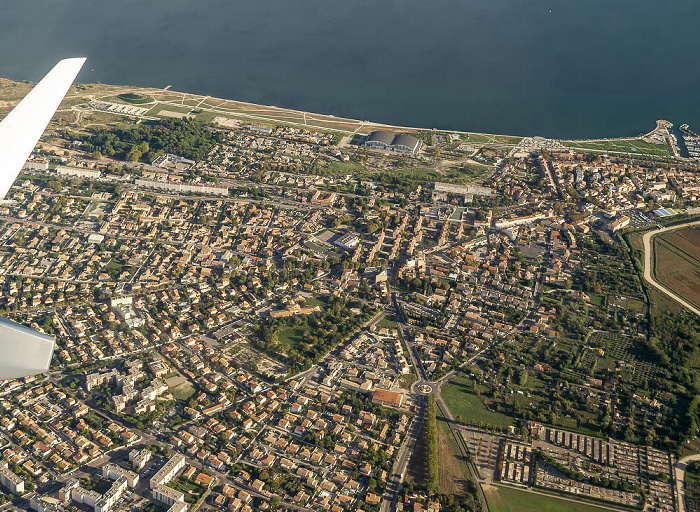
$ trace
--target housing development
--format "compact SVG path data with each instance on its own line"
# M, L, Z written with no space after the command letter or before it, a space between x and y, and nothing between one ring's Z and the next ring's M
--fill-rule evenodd
M685 124L680 143L666 122L639 139L568 141L398 128L211 99L161 90L76 86L0 207L0 314L58 340L49 373L0 383L0 510L166 511L225 510L437 511L522 510L700 510L700 470L692 453L698 452L700 315L700 177L696 134ZM3 94L16 87L3 82Z

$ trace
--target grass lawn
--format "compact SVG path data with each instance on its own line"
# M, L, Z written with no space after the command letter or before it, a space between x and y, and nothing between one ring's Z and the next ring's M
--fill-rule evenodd
M118 101L138 105L154 102L154 98L148 95L143 94L139 93L122 93L113 98Z
M470 133L468 134L461 134L461 138L463 141L477 143L493 142L494 137L489 135L474 133Z
M171 394L178 400L185 402L196 392L194 388L188 381L171 388L170 389Z
M494 136L494 141L499 143L516 145L520 143L522 141L523 137L517 136L496 136L495 138Z
M490 512L602 512L610 509L587 504L577 503L572 501L541 495L502 486L484 485L483 487L488 503Z
M603 296L591 293L589 293L590 300L591 304L593 304L597 306L602 306L603 302Z
M414 372L410 372L412 373L401 375L399 378L399 386L403 389L410 389L411 385L417 380L417 376Z
M280 343L290 346L295 346L304 341L303 330L296 328L288 328L280 331L278 335Z
M640 139L620 139L622 140L598 141L561 141L564 146L575 148L609 152L634 153L658 156L671 156L667 146L662 144L658 145L648 143Z
M384 317L376 324L378 329L385 328L392 329L396 329L397 327L397 322L392 318L394 317Z
M625 298L625 300L615 300L614 304L622 307L628 310L637 311L642 311L645 307L645 303L639 300L633 299Z
M203 111L201 112L196 114L195 117L196 119L205 123L209 123L213 122L214 118L219 117L225 117L216 112L207 111Z
M334 173L341 174L352 174L358 172L366 171L365 166L360 163L352 161L327 161L319 160L319 165L322 169L326 169Z
M465 377L459 376L442 386L441 395L450 411L455 419L459 416L465 422L478 424L480 422L497 427L507 427L513 424L513 419L506 415L488 410L484 403L473 391L470 380Z
M309 306L311 307L316 306L320 306L322 307L327 305L327 297L322 295L319 295L305 299L305 306Z

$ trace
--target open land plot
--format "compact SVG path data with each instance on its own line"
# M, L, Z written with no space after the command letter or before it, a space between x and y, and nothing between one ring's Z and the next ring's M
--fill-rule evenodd
M178 376L173 378L166 381L172 395L178 400L185 402L195 393L195 390L191 383L183 377L178 375Z
M497 467L498 458L501 451L502 437L487 432L487 431L470 428L465 428L460 430L459 434L464 445L469 452L479 478L491 481L494 477Z
M616 140L601 140L579 141L561 141L564 146L573 148L607 152L634 153L644 154L656 156L670 156L667 145L657 145L646 142L641 139L618 139Z
M180 106L168 104L158 103L152 109L148 111L145 115L152 116L156 116L161 115L161 112L171 113L172 112L180 114L186 114L190 112L191 108L184 106Z
M459 375L441 387L441 393L442 397L454 418L460 417L463 422L474 424L482 423L498 427L509 427L513 422L512 418L501 413L490 411L479 397L474 392L470 381L465 377Z
M451 183L462 184L470 183L484 178L494 172L494 167L487 165L465 164L457 167L448 169L445 173L445 177L440 179Z
M321 170L325 170L337 174L351 174L357 172L362 172L367 171L366 167L360 163L351 160L342 162L340 161L336 161L319 159L316 164Z
M445 494L464 495L468 490L469 472L458 445L443 417L438 419L439 479L440 490Z
M694 245L691 241L696 235L687 232L688 237L676 232L653 238L654 262L654 274L657 280L682 297L696 305L700 305L700 246Z
M34 84L30 82L17 82L1 78L0 79L0 101L5 101L14 103L24 97L32 88ZM0 108L5 105L0 104Z
M489 506L490 512L559 512L563 511L572 512L602 512L611 509L607 507L599 507L558 498L534 493L503 486L485 485L483 487Z

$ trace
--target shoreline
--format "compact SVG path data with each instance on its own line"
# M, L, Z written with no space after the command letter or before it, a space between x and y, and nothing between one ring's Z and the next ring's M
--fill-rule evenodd
M228 118L232 120L291 126L338 133L346 137L356 135L366 135L376 130L384 130L396 133L458 135L462 143L469 144L508 147L516 147L524 140L540 139L564 144L566 148L603 153L634 154L634 152L578 146L575 144L607 144L626 141L640 141L656 130L634 136L565 139L470 131L397 125L275 106L173 90L168 86L161 88L106 84L98 83L75 84L65 98L64 105L58 111L79 110L87 111L91 109L78 109L75 100L84 99L86 104L92 101L103 101L147 110L140 115L132 115L117 112L113 114L145 119L160 119L165 117L192 116L208 122L214 122L212 116ZM152 98L151 102L140 104L120 100L115 96L128 92L144 94ZM0 77L5 82L28 89L35 84L29 82L18 82ZM10 108L18 100L1 97L0 107ZM654 155L640 151L636 154ZM177 110L171 112L168 106ZM165 111L167 115L159 114Z

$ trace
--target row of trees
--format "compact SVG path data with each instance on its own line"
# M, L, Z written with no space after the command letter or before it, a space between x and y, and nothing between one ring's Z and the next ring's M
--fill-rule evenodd
M430 494L439 493L439 466L437 421L436 416L437 412L437 408L435 396L431 394L429 397L426 416L426 422L424 428L424 433L427 439L427 448L426 452L427 462L427 489Z

